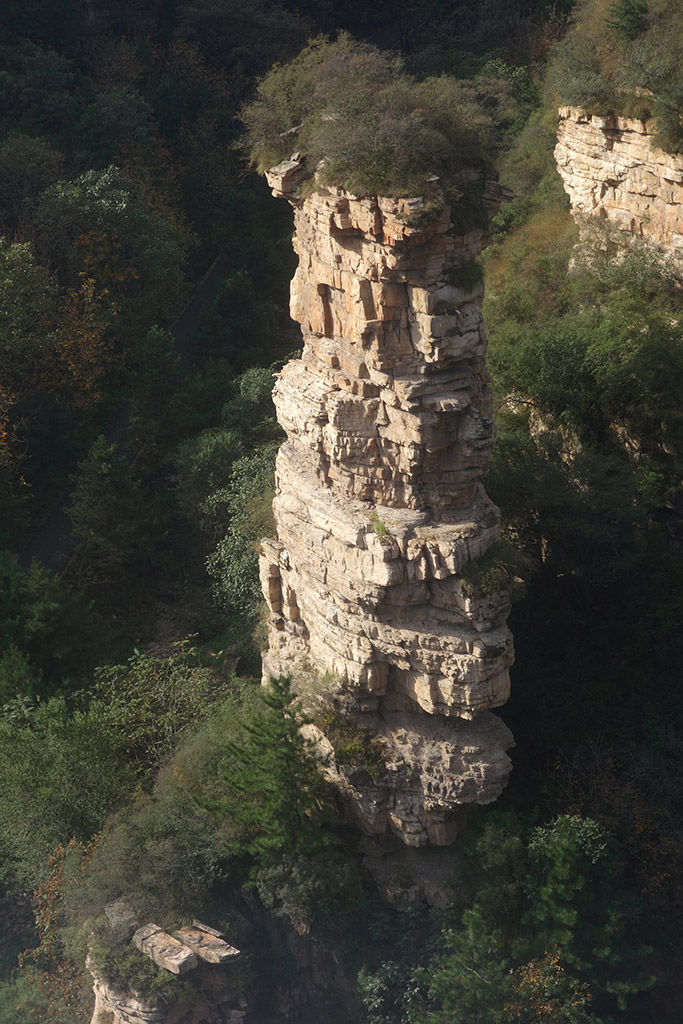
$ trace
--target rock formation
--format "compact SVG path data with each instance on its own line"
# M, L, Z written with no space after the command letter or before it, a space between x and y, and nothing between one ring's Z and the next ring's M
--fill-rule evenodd
M358 198L336 189L322 189L300 199L295 189L304 171L295 157L273 169L268 176L273 192L291 201L295 219L294 246L300 260L291 288L291 314L302 326L303 354L285 366L273 391L278 417L288 437L277 457L274 509L277 537L262 543L261 576L270 614L264 675L292 674L297 685L316 679L328 702L378 738L386 755L386 771L374 778L360 766L336 764L335 774L351 814L368 834L397 833L408 845L447 844L455 839L463 805L490 802L500 794L511 767L505 751L513 742L507 727L488 710L507 700L512 647L506 624L507 592L477 593L463 582L462 573L499 539L499 515L481 486L494 438L481 309L483 290L473 262L487 242L486 215L474 226L464 204L428 204L421 199ZM500 188L489 182L481 203L490 214L500 201Z
M173 1005L150 1001L138 992L119 990L101 978L95 965L89 957L86 964L93 975L95 1002L91 1024L237 1024L243 1024L247 1015L247 1003L233 976L225 972L225 967L241 959L241 952L226 942L221 933L197 921L191 925L182 927L172 936L163 931L157 924L149 923L137 929L132 936L132 943L160 969L176 975L189 975L194 994L189 1006L186 998ZM105 911L111 922L113 912L117 922L121 920L120 908L111 903Z
M95 975L93 987L95 1002L91 1024L195 1024L198 1020L205 1024L244 1024L247 1014L246 1003L225 987L216 968L200 968L202 976L195 988L196 993L190 1007L184 999L174 1006L151 1002L136 993L119 991Z
M640 120L610 115L603 117L591 116L579 108L564 107L559 110L558 140L555 155L558 169L571 202L572 211L584 239L597 223L606 230L607 237L621 246L640 239L670 257L679 275L683 277L683 156L669 154L654 146L651 125Z

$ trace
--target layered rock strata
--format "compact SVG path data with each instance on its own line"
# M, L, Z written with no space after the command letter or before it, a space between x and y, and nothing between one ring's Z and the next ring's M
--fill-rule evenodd
M483 291L474 262L488 239L485 227L455 227L462 212L445 205L433 212L419 199L359 198L328 188L298 199L295 189L302 169L295 159L270 171L271 188L294 205L294 246L300 260L291 288L291 315L302 325L303 353L280 372L274 392L278 418L288 437L277 457L274 511L278 536L262 543L261 576L269 611L269 647L264 659L264 677L287 673L300 682L317 674L329 699L360 727L371 729L386 751L386 773L374 780L362 768L337 765L337 779L358 822L371 835L392 831L410 845L447 844L455 838L462 806L496 799L511 769L505 751L513 742L508 729L488 710L506 702L513 645L505 623L509 603L506 591L477 595L463 583L463 571L499 538L499 515L481 485L494 437L481 308ZM490 184L482 202L491 212L500 200L495 186Z
M572 211L583 237L590 235L592 242L595 225L601 226L609 238L620 246L642 240L671 259L679 276L683 276L683 155L668 154L655 146L650 122L610 115L604 117L592 116L578 108L564 107L559 110L558 137L554 158L571 202Z
M91 1024L198 1024L245 1024L247 1016L246 1002L235 995L218 974L218 968L202 968L202 976L195 985L196 994L190 1008L185 1000L179 1005L155 1003L136 993L120 991L95 975L93 987L95 1002Z
M247 1013L246 998L235 988L234 979L224 968L242 958L240 951L226 942L220 932L199 922L182 927L172 936L152 922L134 930L132 943L160 969L176 975L190 975L195 994L191 1008L184 999L180 1005L152 1002L137 991L121 991L100 977L92 960L88 958L87 965L93 976L95 1003L91 1024L216 1024L244 1024ZM129 924L134 917L125 905L125 900L120 900L104 909L113 927L130 935Z

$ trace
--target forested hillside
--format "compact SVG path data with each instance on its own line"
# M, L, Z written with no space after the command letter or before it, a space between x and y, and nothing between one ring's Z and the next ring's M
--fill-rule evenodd
M582 247L553 158L558 105L642 118L667 154L681 153L683 74L678 5L671 0L322 3L304 0L7 1L0 12L0 909L0 1023L88 1024L92 1011L90 966L112 986L189 1011L198 997L190 982L159 971L111 923L104 910L123 897L139 918L172 929L197 917L223 929L244 954L229 983L249 1000L248 1024L325 1019L340 1024L656 1024L680 1021L683 958L682 639L683 292L672 261L642 244L619 250L606 236ZM340 815L339 801L304 726L323 721L336 760L376 780L387 770L383 745L333 711L301 703L296 677L259 685L265 625L255 550L272 531L273 465L283 435L270 398L274 376L302 341L287 312L294 265L288 204L273 199L260 173L295 150L309 163L304 190L338 185L358 194L423 195L428 219L446 196L463 196L462 168L497 174L513 195L495 218L492 245L468 269L467 288L483 279L497 437L485 488L502 512L503 538L464 578L473 595L510 587L516 655L510 701L498 712L515 736L512 779L498 803L470 811L466 834L438 861L440 898L427 905L410 861L380 884L359 834ZM175 326L194 295L202 312L195 330ZM69 537L44 531L54 511L67 507ZM54 553L47 566L25 554L38 536ZM475 191L464 196L472 224L482 221Z

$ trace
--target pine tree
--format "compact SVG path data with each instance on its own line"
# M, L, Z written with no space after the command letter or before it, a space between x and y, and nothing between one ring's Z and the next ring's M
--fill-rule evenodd
M501 934L488 928L479 907L474 905L463 913L460 927L446 930L443 934L443 952L438 952L429 966L416 972L415 979L426 994L426 1000L422 995L418 996L411 1010L410 1019L413 1024L454 1024L455 1020L471 1024L500 1024L503 1006L511 984L508 963L502 953L504 942Z
M302 735L301 727L310 723L292 689L290 678L281 676L270 680L269 687L263 698L266 707L246 727L247 741L243 746L232 741L228 746L229 765L223 774L232 794L224 806L226 813L245 828L245 837L236 852L249 854L255 858L257 868L275 863L284 854L315 856L331 845L330 835L325 829L325 808L330 802L330 791L321 771L323 762L316 752L316 743Z

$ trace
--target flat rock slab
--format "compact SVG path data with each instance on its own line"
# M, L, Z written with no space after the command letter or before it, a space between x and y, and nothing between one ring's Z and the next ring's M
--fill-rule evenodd
M209 934L217 938L225 939L225 933L194 918L191 923L192 928L196 929Z
M241 957L241 952L218 936L193 926L185 926L174 933L177 939L196 954L199 958L209 963L220 964L235 961Z
M174 974L181 975L193 970L198 964L197 958L194 952L180 941L165 932L157 924L150 923L136 930L133 936L133 943L138 949L160 967Z

